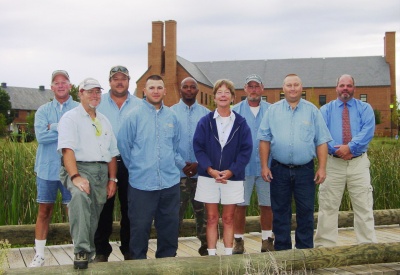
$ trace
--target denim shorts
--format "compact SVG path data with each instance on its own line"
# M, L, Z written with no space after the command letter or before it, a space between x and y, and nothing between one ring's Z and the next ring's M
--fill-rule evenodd
M254 187L256 188L256 191L258 199L258 205L261 206L271 206L270 189L270 183L263 180L264 179L260 176L247 176L245 177L244 186L244 203L237 204L240 206L249 206Z
M55 203L57 196L58 190L60 190L62 197L62 204L67 204L70 202L71 198L71 193L62 185L61 181L57 180L58 181L46 180L42 179L38 177L36 177L37 189L37 200L35 200L39 203Z

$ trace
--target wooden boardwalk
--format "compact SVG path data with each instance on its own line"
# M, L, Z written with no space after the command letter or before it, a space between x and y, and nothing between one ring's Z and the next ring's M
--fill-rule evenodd
M390 264L373 265L359 266L351 266L339 268L330 268L313 271L313 274L400 274L400 263L394 263ZM46 259L45 266L73 265L73 247L71 243L65 245L61 245L47 246L45 250L45 255ZM7 275L7 270L18 268L23 268L27 267L34 256L35 252L33 247L25 247L23 248L14 248L9 250L8 259L4 267ZM380 226L376 227L377 238L379 243L400 242L400 226L398 225ZM179 247L177 253L177 257L195 257L199 256L197 250L200 244L197 238L193 237L185 237L179 239ZM261 245L261 233L251 233L245 235L245 245L246 253L259 253ZM338 245L351 245L356 244L356 239L355 234L352 228L341 228L339 231ZM112 242L113 252L110 256L109 261L122 261L123 257L119 249L117 242ZM156 244L156 240L151 239L149 243L148 259L155 259ZM222 240L217 243L217 255L224 255ZM388 272L392 269L392 273ZM383 273L385 271L390 273Z

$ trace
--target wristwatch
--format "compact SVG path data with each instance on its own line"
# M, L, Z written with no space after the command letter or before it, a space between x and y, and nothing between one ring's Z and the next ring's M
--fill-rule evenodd
M116 178L109 178L109 181L114 181L116 184L118 181L118 179Z

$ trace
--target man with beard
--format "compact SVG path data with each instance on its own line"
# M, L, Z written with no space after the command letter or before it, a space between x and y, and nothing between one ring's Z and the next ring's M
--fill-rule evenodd
M318 223L315 238L315 247L327 246L326 247L336 246L338 235L338 213L345 187L347 186L354 214L354 228L358 243L377 243L374 227L373 204L373 190L370 177L370 162L367 155L368 146L374 135L375 125L375 118L373 110L369 104L354 98L355 86L354 78L350 75L344 74L338 78L336 89L338 98L321 107L321 111L333 139L328 145L327 176L325 183L319 187L319 200Z
M117 136L124 116L137 105L141 104L141 100L134 95L131 95L128 90L130 78L128 69L124 66L118 65L111 68L109 74L109 79L110 91L102 95L102 99L100 104L98 110L108 118L113 128L114 135ZM118 196L120 203L121 214L120 227L120 239L121 243L120 250L126 260L130 259L129 247L130 235L130 228L128 214L128 203L127 196L129 181L129 177L128 172L120 155L116 156L118 169L116 178L110 178L117 183L118 189ZM107 200L101 213L97 230L95 236L96 256L93 262L107 262L108 258L112 251L112 248L109 242L109 238L112 233L113 215L115 195Z

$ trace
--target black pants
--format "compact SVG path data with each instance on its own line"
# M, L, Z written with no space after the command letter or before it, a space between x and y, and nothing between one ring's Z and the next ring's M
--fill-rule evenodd
M120 227L121 225L120 236L121 245L120 247L121 253L125 255L129 253L130 231L130 225L128 215L128 204L127 197L129 182L129 177L128 172L121 158L119 156L117 159L118 169L117 174L118 184L118 197L120 202L121 210L121 216ZM107 200L104 206L99 219L98 226L97 230L95 234L95 240L96 254L100 255L104 255L108 257L112 253L112 248L108 241L112 233L113 215L115 196Z

